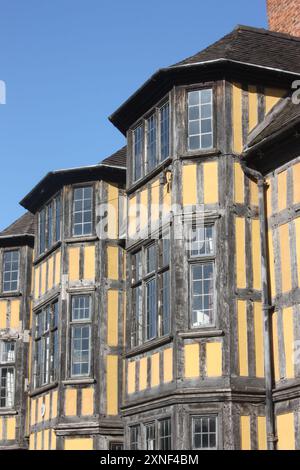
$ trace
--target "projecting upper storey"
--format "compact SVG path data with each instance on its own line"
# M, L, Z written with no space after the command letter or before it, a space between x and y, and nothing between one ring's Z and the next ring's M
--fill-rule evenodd
M128 148L127 153L127 187L132 190L167 166L173 158L202 156L221 153L241 155L248 144L250 132L263 122L277 104L292 93L292 84L300 75L300 39L294 37L265 30L239 26L232 32L203 51L179 63L158 71L109 118L121 132L127 135Z
M132 95L127 101L110 116L110 120L124 135L128 129L137 119L158 102L175 84L192 83L195 78L199 79L199 72L201 69L201 80L216 78L228 72L243 72L247 76L252 76L255 81L270 77L274 80L274 72L278 82L283 85L287 79L289 84L291 77L300 77L300 38L256 28L244 26L237 26L233 31L212 45L192 56L176 64L159 70Z

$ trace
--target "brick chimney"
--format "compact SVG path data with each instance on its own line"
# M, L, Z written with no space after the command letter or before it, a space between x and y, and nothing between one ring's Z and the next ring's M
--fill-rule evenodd
M300 37L300 0L267 0L267 4L269 25L270 30L278 32L290 34L291 35Z

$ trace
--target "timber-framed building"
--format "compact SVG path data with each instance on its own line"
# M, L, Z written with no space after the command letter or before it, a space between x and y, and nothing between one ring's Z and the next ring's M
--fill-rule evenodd
M299 356L300 326L300 98L295 84L300 78L300 25L285 12L281 17L269 1L270 30L240 26L207 49L172 66L159 70L109 118L127 139L127 145L98 165L51 172L20 202L29 213L0 235L1 288L0 293L0 366L1 371L0 448L87 450L114 449L178 450L227 449L300 449L300 365Z

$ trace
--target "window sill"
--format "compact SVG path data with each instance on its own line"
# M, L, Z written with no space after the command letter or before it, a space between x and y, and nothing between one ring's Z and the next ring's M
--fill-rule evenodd
M54 252L61 246L62 242L60 241L59 241L55 243L51 248L39 255L38 256L34 261L33 264L34 266L38 264Z
M56 382L44 386L34 390L28 394L30 397L34 397L48 391L53 389L57 387L58 386L58 382L56 380Z
M211 149L203 150L187 151L179 158L184 159L189 159L199 157L210 157L217 156L221 154L221 151L215 148Z
M92 378L79 378L77 379L70 379L62 381L62 383L64 386L75 385L79 385L92 384L96 383L96 379Z
M4 292L0 293L0 297L3 298L9 298L13 297L14 298L23 296L21 295L23 294L19 291L13 291L9 292Z
M185 339L202 338L219 337L224 336L224 331L219 329L207 328L208 329L196 330L191 330L187 332L179 332L178 335L181 338Z
M129 195L148 182L154 177L158 174L164 169L169 166L173 159L174 158L170 157L158 165L157 167L137 181L130 184L130 185L127 189L127 194Z
M156 348L169 343L173 341L173 336L170 335L159 338L157 338L132 349L131 350L126 352L124 356L126 357L124 358L129 358Z
M84 242L90 242L99 240L97 235L83 235L81 236L71 237L65 240L66 243L69 244Z
M3 408L4 409L0 409L0 416L11 416L16 415L19 413L16 410L8 408L7 409Z

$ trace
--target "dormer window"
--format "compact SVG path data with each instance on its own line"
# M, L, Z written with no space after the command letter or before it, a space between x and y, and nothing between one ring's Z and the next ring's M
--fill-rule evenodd
M168 102L166 102L161 106L157 107L154 112L141 122L133 131L133 182L137 181L153 170L170 156L170 107Z
M212 89L204 89L200 90L192 91L188 93L188 147L189 151L204 150L211 149L213 146L213 96Z

